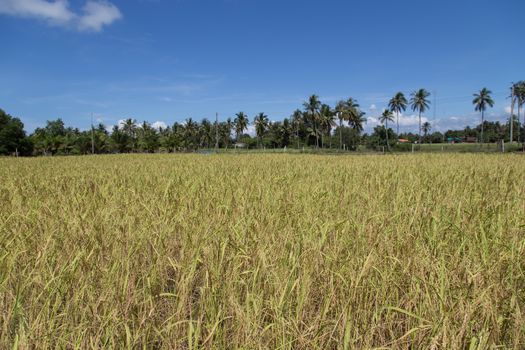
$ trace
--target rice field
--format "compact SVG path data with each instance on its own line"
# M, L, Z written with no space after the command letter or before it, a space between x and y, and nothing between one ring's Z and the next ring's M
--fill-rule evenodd
M185 155L129 155L12 159L0 158L0 348L5 349L360 349L525 349L525 160L521 154L421 154L340 156L273 154Z

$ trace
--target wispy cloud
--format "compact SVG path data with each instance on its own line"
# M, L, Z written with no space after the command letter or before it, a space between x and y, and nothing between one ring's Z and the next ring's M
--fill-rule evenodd
M70 4L68 0L56 0L52 1L44 0L0 0L0 13L2 14L27 18L34 18L42 20L52 25L62 26L82 31L100 32L104 26L108 26L117 20L123 18L120 10L113 4L105 0L90 0L86 1L80 13L75 12L70 8Z

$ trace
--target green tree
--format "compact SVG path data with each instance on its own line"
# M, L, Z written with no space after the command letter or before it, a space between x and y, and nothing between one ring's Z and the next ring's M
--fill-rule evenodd
M484 87L479 93L473 95L474 97L472 102L475 106L475 110L481 112L481 133L480 142L483 143L484 141L483 133L484 129L484 113L488 106L493 108L494 102L491 96L491 91Z
M518 110L517 115L518 123L518 127L517 131L518 135L518 141L521 141L520 128L520 123L521 109L525 103L525 81L518 81L520 82L514 84L514 91L515 99L517 106ZM525 113L524 115L524 121L522 125L524 125L525 127ZM525 139L525 135L523 135L524 140Z
M235 118L234 121L236 135L236 139L238 143L245 129L246 130L247 129L249 121L248 117L244 112L241 112L237 113Z
M422 130L424 134L424 139L427 140L428 135L431 129L431 125L427 120L426 122L422 124Z
M308 101L304 102L303 106L305 110L305 115L308 119L311 124L312 129L310 134L315 136L316 140L316 148L319 148L319 138L318 127L317 127L319 119L321 106L322 105L317 95L314 94L309 97Z
M256 115L254 119L255 131L256 131L258 147L260 148L262 144L261 142L264 135L268 128L269 124L268 116L261 112L257 115Z
M183 140L184 145L187 150L189 149L193 150L197 149L199 145L198 134L199 125L191 118L187 118L182 129Z
M399 117L400 113L405 111L407 107L407 101L403 93L399 92L395 94L395 95L389 102L388 107L389 105L390 110L396 114L397 132L398 136L399 134Z
M31 136L32 139L35 146L36 151L45 155L49 154L53 155L59 152L64 150L64 139L66 136L66 129L63 121L59 117L58 119L46 122L46 126L43 128L37 128Z
M31 155L33 147L24 130L24 125L19 118L15 118L6 113L0 108L0 155L7 155L15 153L23 155Z
M137 127L136 120L131 118L127 118L122 124L122 130L128 137L128 139L130 143L130 147L131 151L135 151L137 146Z
M300 136L299 132L301 127L304 126L304 118L303 114L301 110L297 109L293 113L291 117L291 123L293 128L295 132L295 136L297 144L297 149L299 149Z
M390 147L388 139L388 123L389 121L393 122L394 120L392 111L388 109L384 109L384 110L380 118L380 122L384 124L385 124L385 129L387 130L386 135L386 140L387 150L390 151Z
M354 126L359 130L360 126L362 131L362 122L361 118L364 114L359 110L359 105L356 100L351 97L344 101L339 101L336 105L335 111L339 120L339 129L340 145L340 149L343 149L342 141L343 121L346 121L351 127Z
M113 148L115 150L120 153L130 152L131 148L131 143L129 135L116 125L115 125L112 130L111 136L110 137Z
M151 153L155 152L158 148L160 144L159 143L159 136L157 130L151 126L148 122L144 121L140 127L137 131L138 138L137 142L138 146L141 151Z
M328 104L322 104L319 115L319 127L321 135L321 147L324 148L324 135L330 136L332 127L336 126L335 121L335 114L332 110Z
M368 120L364 117L366 113L356 108L354 113L352 113L350 118L348 122L350 128L354 131L354 135L357 137L353 137L354 145L353 143L352 147L356 151L357 147L356 141L358 141L360 135L363 131L364 127L363 126L367 121Z
M210 148L214 141L214 128L212 124L208 119L205 118L201 121L200 126L200 136L200 144L203 146L201 147Z
M428 99L430 93L424 89L419 89L411 94L411 99L410 101L412 110L418 112L419 120L419 144L421 144L421 133L422 129L421 116L429 107L430 103Z

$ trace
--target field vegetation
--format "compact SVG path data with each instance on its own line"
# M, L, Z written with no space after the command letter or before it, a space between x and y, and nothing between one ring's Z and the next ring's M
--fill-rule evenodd
M418 154L341 156L285 154L168 155L114 155L83 157L0 158L0 349L88 348L173 349L450 349L525 348L525 162L520 154Z

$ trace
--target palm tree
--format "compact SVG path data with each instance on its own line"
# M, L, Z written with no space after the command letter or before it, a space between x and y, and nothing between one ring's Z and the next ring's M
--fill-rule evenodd
M226 142L227 148L231 140L231 135L232 131L234 128L234 124L231 118L227 118L227 120L225 124L227 129L227 137Z
M367 122L367 119L363 116L367 113L360 111L360 110L356 108L352 114L350 119L349 122L350 127L353 129L357 137L363 130L363 124ZM356 149L355 138L354 139L354 143L353 145L354 149Z
M198 133L198 128L199 126L197 122L193 121L193 119L191 118L187 118L184 124L183 131L183 135L185 146L188 150L188 148L194 149L198 148L198 143L197 139Z
M214 133L213 135L214 129L213 124L206 118L205 118L201 121L200 130L200 134L201 143L207 148L209 148L213 141L213 139Z
M309 97L308 101L303 103L306 113L312 124L313 128L313 132L316 138L316 148L320 147L319 146L319 137L317 129L317 123L319 119L321 103L317 95L314 94Z
M421 126L422 128L421 120L421 114L425 112L429 107L430 103L428 99L430 93L423 88L416 91L411 94L411 99L410 101L412 110L418 112L419 118L419 144L421 144Z
M388 140L388 123L389 121L393 122L394 120L392 111L389 109L384 109L384 110L380 118L380 122L384 124L385 124L386 139L387 149L389 152L390 150L390 146Z
M427 139L427 136L431 129L431 125L428 121L424 123L423 122L422 128L424 135L424 139Z
M236 134L237 142L238 142L240 137L244 131L245 129L246 131L249 121L248 117L244 112L240 112L236 114L236 118L234 120Z
M261 142L262 138L268 127L269 123L268 116L261 112L261 113L255 116L254 121L255 129L258 140L259 148L261 147Z
M518 109L517 120L518 118L518 143L521 139L520 134L520 122L521 108L525 103L525 81L519 81L518 83L514 84L514 94ZM524 117L524 124L522 125L525 125L525 114Z
M131 141L131 146L132 150L135 150L136 146L136 133L137 129L136 120L131 118L128 118L123 122L122 127L123 132L126 134Z
M484 113L488 106L493 108L494 102L490 96L492 92L486 88L484 88L478 93L473 95L475 99L471 102L475 105L475 111L481 111L481 143L483 143L484 119Z
M332 126L335 126L334 114L329 105L323 104L321 107L319 118L319 122L321 131L321 147L324 148L324 136L326 133L329 137Z
M136 121L135 119L128 118L123 122L122 129L129 137L133 137L135 134L137 128Z
M299 149L299 140L300 142L299 135L299 128L301 125L303 121L303 114L298 108L292 115L292 124L296 132L297 145L297 149Z
M396 114L397 126L397 133L399 136L399 117L400 113L406 110L407 105L407 101L403 93L402 92L398 92L389 102L388 106L389 106L390 110Z
M355 129L356 123L359 124L357 128L359 132L362 131L362 123L367 120L361 120L361 118L364 114L359 109L359 105L356 100L351 97L344 101L337 102L336 109L340 123L340 147L342 150L342 122L345 121L351 126Z
M339 120L339 131L340 145L340 149L342 149L342 123L345 117L346 107L345 101L338 101L335 108L335 113L337 116Z

